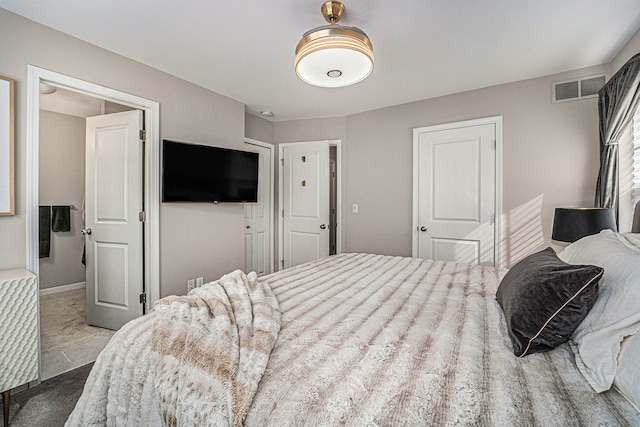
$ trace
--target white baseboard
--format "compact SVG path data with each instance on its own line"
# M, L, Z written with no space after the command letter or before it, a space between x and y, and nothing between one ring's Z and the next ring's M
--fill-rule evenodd
M53 294L69 291L75 290L82 289L86 287L86 282L72 283L74 284L63 285L50 288L42 289L39 292L40 296L48 295Z

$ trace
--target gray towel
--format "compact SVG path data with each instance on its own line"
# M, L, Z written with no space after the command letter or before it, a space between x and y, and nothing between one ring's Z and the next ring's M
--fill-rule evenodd
M51 218L52 230L54 232L67 232L71 231L70 206L66 205L67 206L52 206L51 210L52 212L52 220Z
M50 256L50 246L51 238L50 240L51 222L51 206L39 206L39 258L46 258Z

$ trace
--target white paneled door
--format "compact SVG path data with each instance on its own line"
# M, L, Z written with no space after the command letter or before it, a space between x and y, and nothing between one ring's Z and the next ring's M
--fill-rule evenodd
M449 125L414 129L414 253L415 257L495 266L497 262L496 208L497 204L497 139L499 120L480 120Z
M244 236L245 250L245 272L255 271L259 275L272 273L272 258L271 221L272 179L272 149L263 146L246 143L245 150L259 153L259 183L257 203L248 203L244 204L245 218L245 232Z
M118 329L131 319L142 315L143 306L140 302L143 279L143 224L140 217L143 207L143 144L140 137L143 121L142 112L138 110L86 118L86 196L85 233L87 278L86 291L87 302L86 306L87 324L112 329Z
M321 258L329 255L330 228L330 170L329 141L316 141L287 145L283 150L283 236L284 264L285 268Z

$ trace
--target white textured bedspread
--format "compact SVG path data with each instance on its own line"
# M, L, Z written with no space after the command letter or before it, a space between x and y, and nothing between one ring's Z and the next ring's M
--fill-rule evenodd
M595 394L576 368L573 355L566 344L548 353L536 354L520 359L513 355L502 314L495 298L495 292L505 270L460 264L406 258L356 254L343 254L289 269L263 278L276 294L282 313L282 328L245 422L249 426L331 426L335 425L426 426L462 425L467 426L595 426L640 425L640 414L616 391Z

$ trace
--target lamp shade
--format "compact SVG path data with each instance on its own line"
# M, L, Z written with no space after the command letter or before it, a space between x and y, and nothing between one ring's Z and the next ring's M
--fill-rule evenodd
M295 70L299 78L309 84L321 87L342 87L354 84L364 79L371 74L374 66L373 47L371 42L366 34L358 28L341 26L337 24L345 10L344 6L340 1L331 0L324 3L321 8L322 13L325 19L330 25L316 28L305 33L296 48L295 65Z
M364 79L372 72L374 64L372 46L367 36L360 30L354 27L342 27L334 24L316 29L304 35L296 50L296 72L300 79L311 85L323 87L344 87L358 82Z
M552 240L567 242L574 242L586 236L599 233L601 230L610 229L617 232L615 216L613 209L607 208L555 208L552 236Z

